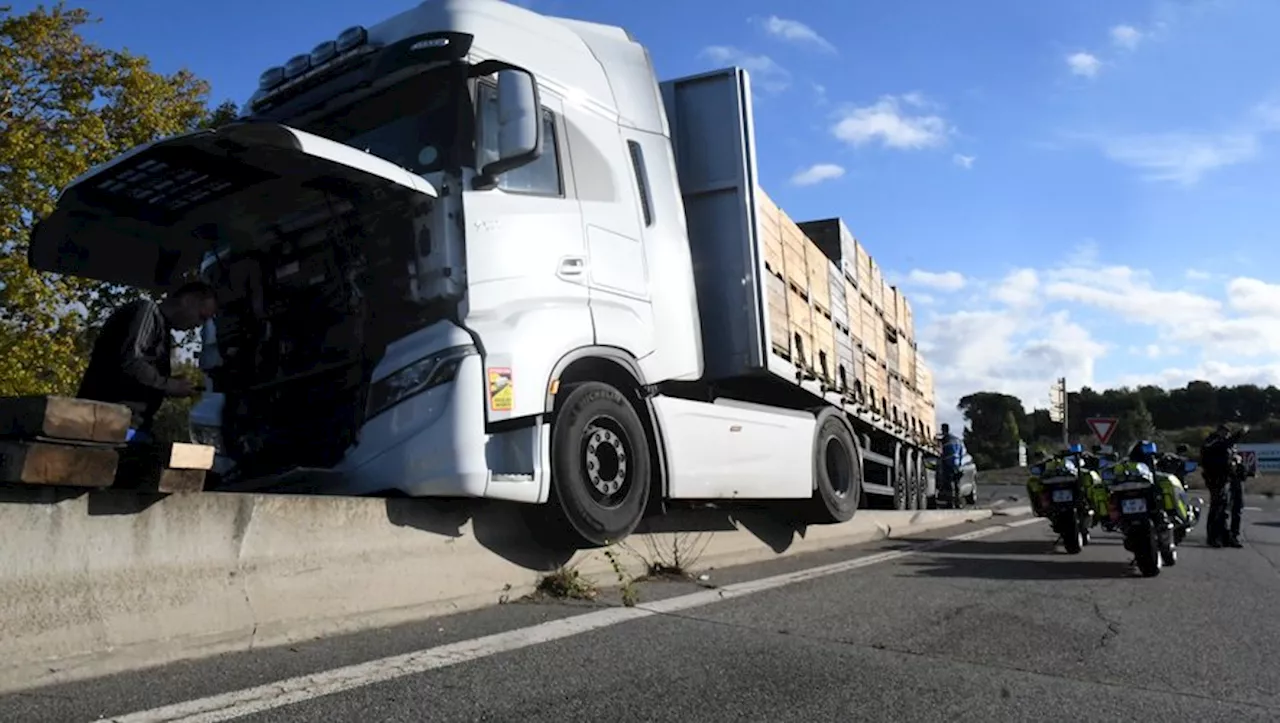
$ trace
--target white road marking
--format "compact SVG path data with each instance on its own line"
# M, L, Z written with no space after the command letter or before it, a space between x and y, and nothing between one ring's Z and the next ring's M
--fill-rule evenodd
M1039 522L1039 517L979 529L940 540L915 544L909 547L708 590L631 607L610 608L519 629L261 685L112 718L115 723L211 723L225 721L411 675L442 668L585 633L629 621L690 609L912 556L950 544L982 538Z
M1242 508L1243 511L1247 511L1262 512L1264 508L1250 506L1246 506Z

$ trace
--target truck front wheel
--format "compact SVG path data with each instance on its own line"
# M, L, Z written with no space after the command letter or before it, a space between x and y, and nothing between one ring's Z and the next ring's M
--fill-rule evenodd
M642 518L649 495L651 468L647 436L639 416L623 394L612 386L598 382L584 382L568 387L553 426L551 443L552 499L561 519L583 541L592 546L604 546L625 538L636 528Z

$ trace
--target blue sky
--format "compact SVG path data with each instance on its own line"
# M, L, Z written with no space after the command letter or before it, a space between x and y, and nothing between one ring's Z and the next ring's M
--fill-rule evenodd
M1066 374L1070 387L1147 381L1179 385L1194 377L1221 383L1280 380L1280 280L1270 250L1280 218L1280 85L1279 2L1272 0L897 0L893 2L718 0L642 4L583 0L530 0L536 10L625 26L649 48L664 79L736 62L754 73L761 175L768 192L796 219L839 215L916 302L920 338L935 368L944 419L958 396L981 388L1002 390L1043 405L1051 379ZM95 41L144 53L166 72L185 65L214 84L214 99L246 100L260 72L355 23L374 23L412 4L404 0L273 2L176 3L157 0L85 0L104 21L88 32Z

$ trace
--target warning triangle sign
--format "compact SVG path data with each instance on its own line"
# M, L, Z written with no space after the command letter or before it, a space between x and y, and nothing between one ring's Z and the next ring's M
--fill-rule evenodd
M1100 444L1106 445L1117 427L1118 419L1114 418L1088 418L1086 421L1096 437L1098 438Z

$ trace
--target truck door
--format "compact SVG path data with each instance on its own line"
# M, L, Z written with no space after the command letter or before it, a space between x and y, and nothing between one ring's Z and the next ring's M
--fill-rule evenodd
M636 175L625 137L615 120L585 107L569 107L565 125L569 152L577 182L588 261L591 312L598 344L626 349L640 359L654 351L653 311L650 301L648 267L643 233L642 210Z
M469 305L466 323L489 341L494 351L485 358L489 369L509 369L522 378L514 384L514 401L504 409L489 408L491 420L543 409L546 374L567 351L594 343L587 282L588 265L579 205L571 165L567 162L562 101L544 88L540 93L543 109L542 154L536 161L501 175L497 188L464 193ZM479 164L483 164L497 149L497 86L486 80L477 85Z

